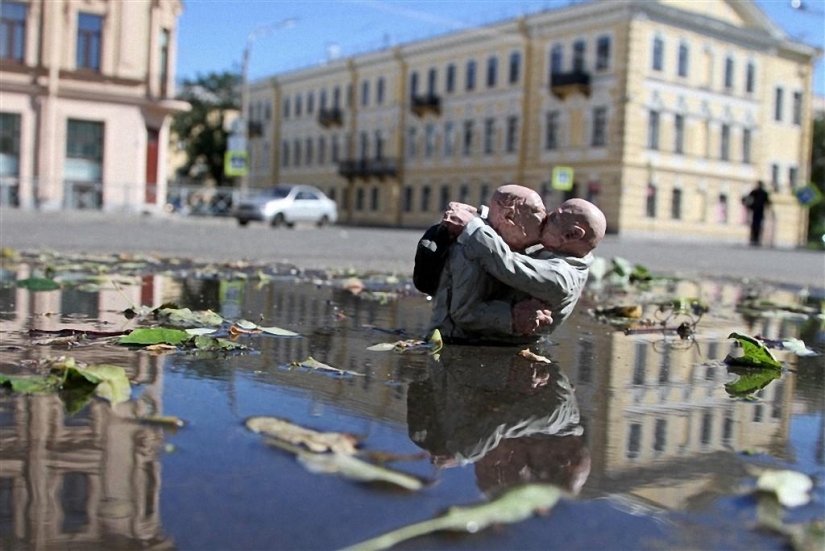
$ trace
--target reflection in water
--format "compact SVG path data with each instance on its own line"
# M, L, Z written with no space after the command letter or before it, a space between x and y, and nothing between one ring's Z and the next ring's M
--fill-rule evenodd
M430 452L434 465L443 468L473 464L479 487L485 491L497 491L518 483L543 482L555 484L577 495L590 472L590 458L581 435L583 430L579 423L579 410L575 393L566 375L557 365L531 361L514 353L512 348L482 349L487 361L481 366L461 360L463 347L447 347L439 362L432 362L429 378L410 384L407 401L409 433L412 441ZM476 346L473 356L479 352Z
M585 314L600 301L585 295L573 317L552 337L556 344L537 351L553 359L551 364L532 362L506 347L446 347L438 359L368 351L370 345L421 335L428 322L430 306L420 295L387 301L351 293L335 283L311 283L288 277L248 282L142 275L116 289L33 292L0 285L0 373L21 373L25 361L67 353L87 363L111 363L125 368L133 385L132 401L113 407L97 399L76 414L68 415L59 397L0 394L0 541L3 547L170 547L198 548L196 535L180 529L167 538L163 526L186 525L190 516L207 528L219 525L236 547L254 547L281 540L280 523L260 523L250 532L244 513L249 494L258 496L253 506L275 519L289 518L296 531L322 539L304 539L304 547L336 547L335 534L316 533L318 518L292 512L319 506L316 494L255 494L272 454L257 455L235 423L239 414L286 414L298 424L333 430L348 430L347 422L375 448L408 452L414 444L428 452L445 488L454 488L471 472L471 490L491 493L526 480L552 482L586 498L617 494L673 511L701 511L721 495L730 495L746 475L744 449L792 467L801 458L822 469L824 438L825 382L820 358L799 359L784 350L775 353L788 369L746 400L733 399L724 388L733 378L722 359L736 350L728 335L753 323L753 332L772 339L804 336L807 343L824 348L821 328L804 320L762 317L744 321L734 310L743 290L737 283L671 282L649 289L649 295L698 297L714 305L698 324L694 343L687 347L674 336L657 333L625 335ZM240 356L153 355L110 345L66 348L32 346L26 332L31 328L53 330L67 327L112 330L133 326L120 312L133 305L157 306L165 301L301 332L300 338L250 338L255 354ZM226 502L209 514L169 477L163 428L139 424L140 416L171 414L195 421L178 435L189 439L186 453L174 454L175 469L202 477L209 497ZM298 468L278 475L316 489L333 512L351 511L353 487L318 479ZM453 496L434 490L391 503L412 510L454 504ZM289 368L310 356L335 367L363 373L365 377L338 377ZM792 423L812 417L817 431L791 442ZM388 512L386 496L363 492L358 498ZM216 466L203 459L216 447L234 456ZM230 477L238 489L209 485L213 476ZM214 411L223 424L197 417L198 408ZM774 301L794 302L794 293L775 292ZM30 268L21 264L16 278L26 278ZM351 517L329 519L357 526ZM410 466L428 472L429 463Z

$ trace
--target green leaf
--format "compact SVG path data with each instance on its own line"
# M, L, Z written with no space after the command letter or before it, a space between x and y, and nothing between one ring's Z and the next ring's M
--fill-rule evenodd
M0 386L5 386L9 388L14 392L24 394L46 394L58 391L62 382L62 378L51 375L44 376L40 375L30 376L24 376L6 375L0 374Z
M153 327L151 328L137 328L127 335L124 336L119 339L119 344L147 345L162 344L179 345L191 337L186 331L175 329L160 327Z
M781 363L777 361L763 343L759 340L753 337L733 332L727 337L735 339L741 344L743 350L743 355L738 357L727 356L724 362L730 365L749 367L781 369Z
M739 375L737 380L731 383L725 384L725 389L731 396L744 397L752 394L768 385L773 380L780 378L780 372L772 368L751 368L746 370L738 370L734 371Z
M157 314L159 320L173 326L184 327L221 326L224 321L222 317L211 310L201 311L193 311L188 308L159 308Z
M346 551L368 551L386 549L413 538L439 531L450 531L474 533L494 524L511 524L526 520L538 512L546 512L557 503L562 492L554 486L545 484L532 484L514 488L502 494L493 501L481 504L463 507L452 507L444 514L427 521L411 525L347 548Z
M93 365L84 368L77 368L82 374L94 376L98 381L95 391L96 395L107 400L113 404L117 404L128 401L131 396L131 388L130 383L123 368L118 366L103 364Z
M299 336L300 334L295 332L277 327L265 327L257 326L257 330L258 329L265 333L277 336Z
M47 278L31 277L29 278L17 281L17 287L21 288L25 288L33 292L53 291L61 288L61 284L53 279Z

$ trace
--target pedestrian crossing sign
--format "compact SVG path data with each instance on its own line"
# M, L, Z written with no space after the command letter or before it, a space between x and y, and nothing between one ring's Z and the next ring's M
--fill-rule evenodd
M224 174L227 176L242 176L247 174L248 170L248 164L247 166L248 157L246 151L237 151L229 150L225 152L224 165Z
M809 208L819 203L823 198L822 194L815 184L809 183L809 184L796 190L795 194L800 204L804 207Z
M560 166L553 167L552 176L552 187L557 190L565 191L569 191L573 188L574 178L574 172L572 167Z

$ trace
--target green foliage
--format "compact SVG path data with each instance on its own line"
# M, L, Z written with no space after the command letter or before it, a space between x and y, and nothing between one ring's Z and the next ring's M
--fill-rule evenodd
M760 368L768 368L776 370L781 370L781 363L775 359L763 342L754 337L737 333L731 333L728 338L736 339L742 347L744 355L736 357L730 356L726 357L725 362L731 366Z
M184 80L178 98L190 102L191 110L177 113L172 120L172 132L186 144L187 161L184 169L188 172L197 164L204 164L206 173L204 176L212 178L219 184L224 183L224 156L227 146L227 133L224 128L226 111L240 109L240 90L242 78L239 73L227 71L220 73L210 73L206 75L199 75L193 80Z

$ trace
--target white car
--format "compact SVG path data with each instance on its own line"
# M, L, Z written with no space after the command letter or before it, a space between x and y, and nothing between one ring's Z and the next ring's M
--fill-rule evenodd
M251 197L241 200L233 210L233 215L241 226L245 226L251 221L258 221L265 222L274 227L285 225L290 228L297 222L310 222L322 226L335 223L337 219L337 207L335 202L331 200L320 190L312 186L304 185L280 184L273 187L266 189Z

